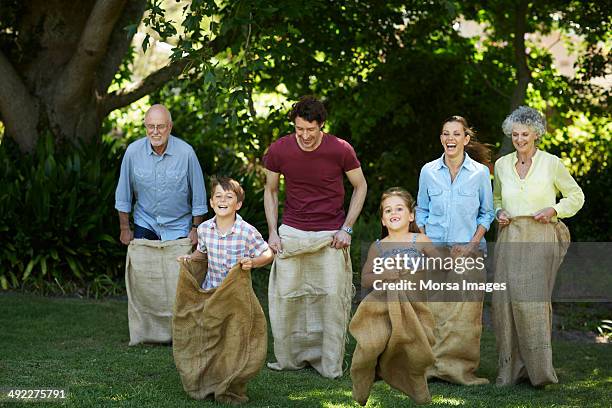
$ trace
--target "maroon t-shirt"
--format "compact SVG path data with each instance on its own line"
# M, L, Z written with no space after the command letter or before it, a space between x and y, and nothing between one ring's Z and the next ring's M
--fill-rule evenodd
M263 159L264 166L269 170L284 175L286 196L282 223L301 230L310 231L335 230L339 229L345 220L343 174L360 166L354 150L349 143L332 135L324 133L321 144L313 151L304 151L298 145L295 134L286 135L271 144Z

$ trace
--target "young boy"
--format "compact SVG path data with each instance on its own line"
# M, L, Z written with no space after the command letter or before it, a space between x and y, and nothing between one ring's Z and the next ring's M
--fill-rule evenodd
M200 259L208 256L208 272L202 284L202 289L209 289L218 287L235 264L240 263L242 269L249 270L255 267L260 267L270 263L273 258L273 253L266 242L256 228L244 221L241 216L236 213L241 207L244 200L244 190L236 180L226 177L212 179L210 205L216 214L213 218L200 224L197 229L198 242L197 249L190 255L183 256L178 259Z

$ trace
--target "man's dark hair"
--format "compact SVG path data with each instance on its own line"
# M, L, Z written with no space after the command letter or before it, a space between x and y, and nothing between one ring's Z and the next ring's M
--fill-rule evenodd
M311 95L307 95L300 98L292 107L292 109L289 115L289 118L293 123L298 116L309 122L315 121L321 126L326 120L327 116L327 112L323 103Z

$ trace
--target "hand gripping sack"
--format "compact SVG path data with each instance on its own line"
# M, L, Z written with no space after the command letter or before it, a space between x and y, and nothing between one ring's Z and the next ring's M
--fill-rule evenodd
M243 271L239 265L234 266L219 287L205 290L200 287L207 272L207 262L193 260L189 262L180 262L180 273L177 288L173 322L173 352L175 363L180 375L184 390L194 399L202 399L213 396L217 402L236 404L248 401L246 393L248 381L257 375L265 361L267 350L267 326L264 313L252 288L250 271Z

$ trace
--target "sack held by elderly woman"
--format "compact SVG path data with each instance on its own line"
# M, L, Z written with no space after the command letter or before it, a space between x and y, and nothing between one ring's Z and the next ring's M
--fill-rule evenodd
M559 158L536 147L538 140L546 132L546 122L542 114L534 109L522 106L517 109L506 118L502 126L504 133L511 138L516 151L500 158L495 164L494 199L495 211L500 227L495 253L495 282L507 282L507 292L495 292L493 298L493 319L499 355L497 385L511 385L527 378L535 387L559 382L552 364L551 331L552 312L550 299L557 271L564 257L569 241L569 231L559 219L573 216L584 204L583 192ZM559 191L564 198L556 202Z

